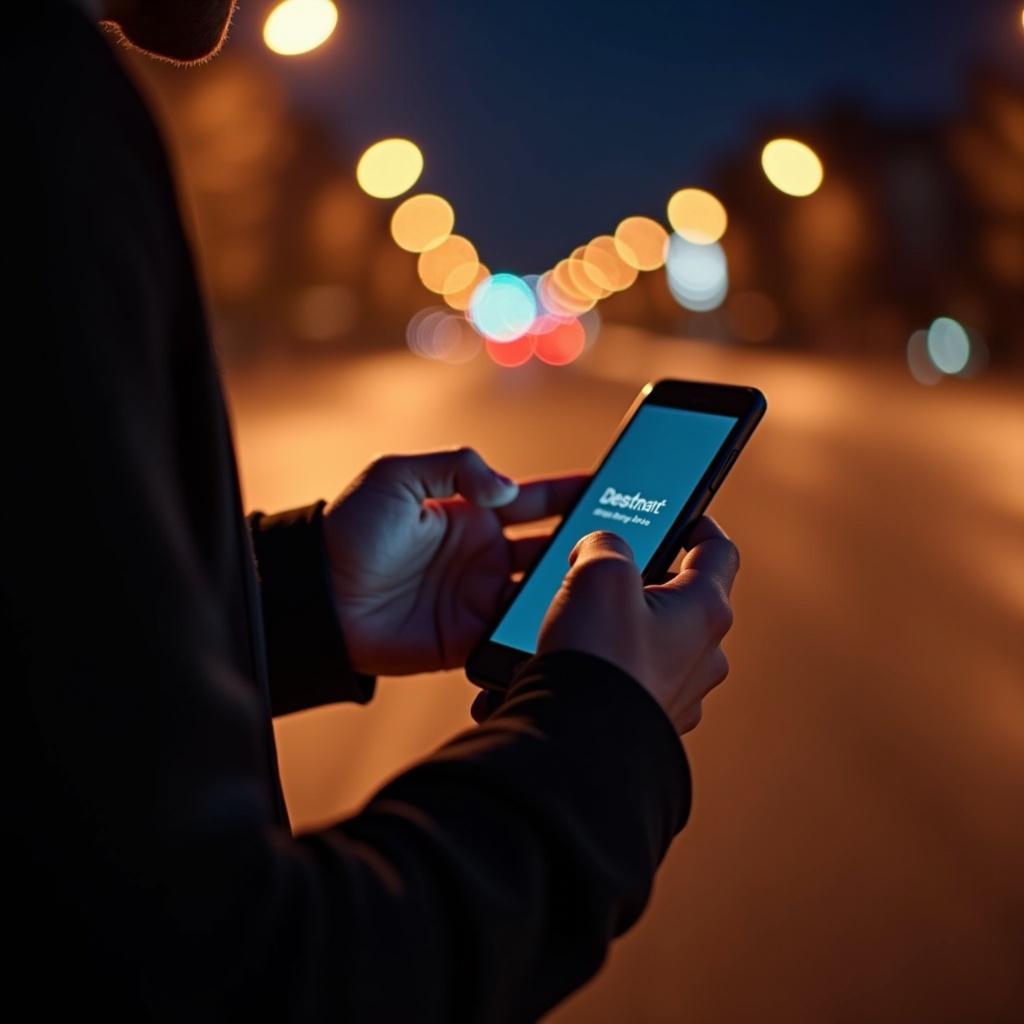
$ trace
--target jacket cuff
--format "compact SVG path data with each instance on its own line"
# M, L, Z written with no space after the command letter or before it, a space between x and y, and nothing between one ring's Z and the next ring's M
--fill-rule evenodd
M608 799L634 800L643 820L652 824L651 844L663 853L688 821L692 798L691 777L684 747L667 714L647 691L631 675L599 656L567 649L533 656L518 669L500 709L487 721L495 721L528 713L547 735L561 738L584 774L608 781L601 788Z
M274 716L341 701L367 703L375 692L376 676L359 673L352 668L335 607L323 537L322 518L326 502L322 500L310 506L274 515L255 512L249 518L260 582L272 710Z

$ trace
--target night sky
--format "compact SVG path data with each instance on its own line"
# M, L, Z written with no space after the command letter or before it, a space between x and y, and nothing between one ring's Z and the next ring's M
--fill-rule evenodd
M339 33L320 52L290 60L263 53L258 34L270 2L243 1L230 45L251 48L280 70L298 104L325 117L346 160L354 160L365 145L389 134L411 137L424 151L427 166L419 188L444 194L456 207L457 230L471 238L492 270L539 271L633 212L662 217L668 195L684 185L707 185L710 168L726 154L748 150L756 161L761 130L777 122L812 117L834 98L848 99L885 116L945 116L960 108L967 69L981 59L1017 74L1024 68L1024 43L1019 4L998 0L830 2L684 2L586 3L573 0L516 3L341 0Z

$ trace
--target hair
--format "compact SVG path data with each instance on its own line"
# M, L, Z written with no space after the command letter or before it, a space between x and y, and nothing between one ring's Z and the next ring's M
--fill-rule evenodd
M200 64L214 58L224 44L238 0L142 0L142 2L124 2L112 4L113 9L101 24L113 33L121 44L143 52L156 59L180 66Z

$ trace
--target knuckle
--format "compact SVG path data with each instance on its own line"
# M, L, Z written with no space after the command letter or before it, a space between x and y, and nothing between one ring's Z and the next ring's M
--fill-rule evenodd
M385 476L392 472L398 460L397 456L389 454L381 454L374 457L367 468L366 472L366 476L371 477L378 477Z
M709 632L716 637L722 637L731 629L734 619L734 615L731 605L720 588L713 588L702 602L705 625Z
M698 701L686 709L681 718L678 728L681 733L685 733L690 731L695 728L701 722L703 715L702 704Z
M713 679L714 677L714 685L717 686L727 678L730 668L727 656L720 648L716 651Z
M455 458L461 463L465 464L479 462L483 460L475 448L466 445L456 446L454 453Z
M738 572L741 562L740 552L738 546L731 539L724 539L722 542L725 546L726 557L731 561L733 572Z

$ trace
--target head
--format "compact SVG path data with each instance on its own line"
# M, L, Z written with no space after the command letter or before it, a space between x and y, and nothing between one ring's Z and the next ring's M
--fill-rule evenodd
M201 62L215 55L223 44L237 0L104 0L102 21L114 28L126 43L153 56L177 63L187 64Z

